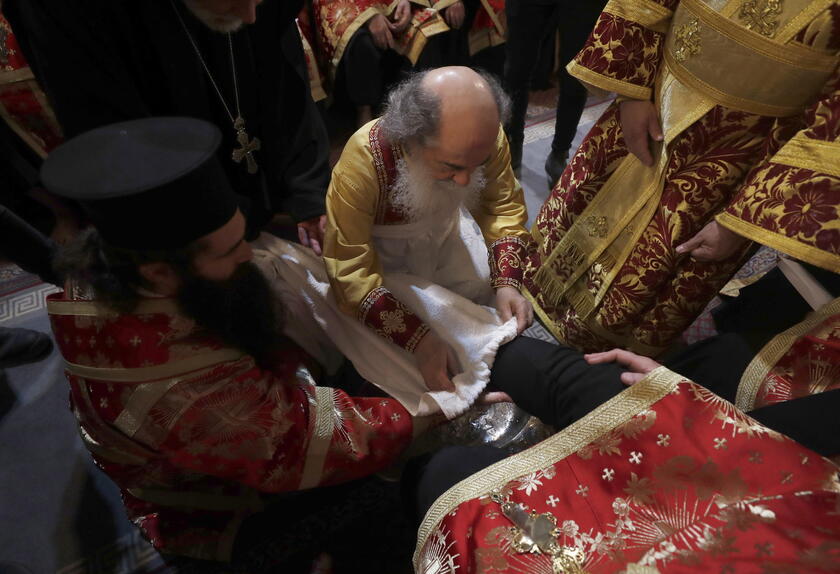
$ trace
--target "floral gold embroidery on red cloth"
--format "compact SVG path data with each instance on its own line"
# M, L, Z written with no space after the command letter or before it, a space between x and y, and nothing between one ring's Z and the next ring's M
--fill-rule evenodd
M615 80L643 87L651 87L654 82L662 51L664 36L644 27L639 24L607 12L603 12L585 45L575 59L577 63L593 72Z
M528 244L519 237L507 236L494 241L490 246L489 253L489 262L491 274L491 286L495 288L509 286L519 289L522 283L524 263L528 253Z
M423 337L429 330L428 326L404 304L398 300L384 287L379 287L370 291L360 306L359 313L359 319L366 325L376 331L379 335L410 352L412 352Z

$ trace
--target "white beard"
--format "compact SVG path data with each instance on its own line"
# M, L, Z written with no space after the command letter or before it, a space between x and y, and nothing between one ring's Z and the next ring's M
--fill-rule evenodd
M483 165L476 169L470 177L470 182L464 187L450 180L436 180L420 161L414 161L410 166L404 158L396 161L396 177L392 190L391 202L394 207L403 212L410 221L417 221L436 216L449 216L463 207L469 210L475 207L487 182Z
M197 0L183 0L184 3L197 19L198 19L211 30L222 33L231 33L236 31L242 27L243 23L241 19L229 17L220 16L202 7Z

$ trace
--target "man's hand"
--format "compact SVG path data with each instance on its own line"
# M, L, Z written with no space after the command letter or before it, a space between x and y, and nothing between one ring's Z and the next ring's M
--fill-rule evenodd
M476 404L481 405L490 405L505 402L513 402L513 400L507 393L499 391L489 391L491 392L486 392L480 395L476 401Z
M640 160L645 166L654 166L654 161L650 147L649 138L660 143L664 138L655 107L652 102L640 100L628 100L619 104L620 123L628 150Z
M409 0L400 0L392 15L393 19L390 28L393 33L397 34L406 29L411 19L411 8Z
M394 49L394 41L391 29L391 25L387 18L381 14L377 14L368 21L367 26L372 37L373 41L377 48L384 50Z
M643 379L650 372L661 365L655 361L647 357L639 355L623 349L614 349L605 352L585 354L584 359L591 365L615 362L629 369L629 372L622 373L620 377L621 382L629 386L637 383Z
M452 29L460 29L464 23L465 17L465 7L462 1L460 0L444 9L443 15L446 22Z
M452 348L433 332L429 331L415 348L414 353L420 371L429 391L451 391L455 389L450 377L458 372L459 368L458 361Z
M749 240L731 231L713 220L702 229L695 236L684 243L676 247L676 253L690 253L695 260L703 262L715 262L722 261L730 257L742 248Z
M504 323L515 315L517 322L517 334L519 334L527 328L533 321L533 308L529 301L523 297L517 289L509 286L504 286L496 289L496 307Z
M300 222L297 224L299 241L303 245L311 248L317 256L322 255L322 248L326 225L326 214L322 216Z

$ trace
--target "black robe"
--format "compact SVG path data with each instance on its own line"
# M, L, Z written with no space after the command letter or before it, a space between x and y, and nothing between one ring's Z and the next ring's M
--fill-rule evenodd
M178 9L234 116L236 106L228 36L210 30L195 18L181 1L151 0L5 0L2 7L35 74L45 90L67 138L108 123L149 116L181 115L203 118L219 126L225 138L218 154L235 190L242 196L252 236L276 212L287 212L297 222L325 214L324 200L329 178L327 133L309 92L304 56L295 21L303 0L266 0L257 8L257 21L232 34L237 81L242 113L249 135L260 138L262 149L254 154L260 169L256 175L248 175L245 162L235 164L230 156L237 143L231 122L174 10Z

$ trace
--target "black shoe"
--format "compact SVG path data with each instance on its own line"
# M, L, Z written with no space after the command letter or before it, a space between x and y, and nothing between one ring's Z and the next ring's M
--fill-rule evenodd
M561 154L552 151L549 155L545 163L545 169L548 179L549 187L553 189L557 183L566 167L568 160L568 152Z
M27 329L0 327L0 368L8 368L39 361L45 358L51 353L53 346L52 337L44 333Z

